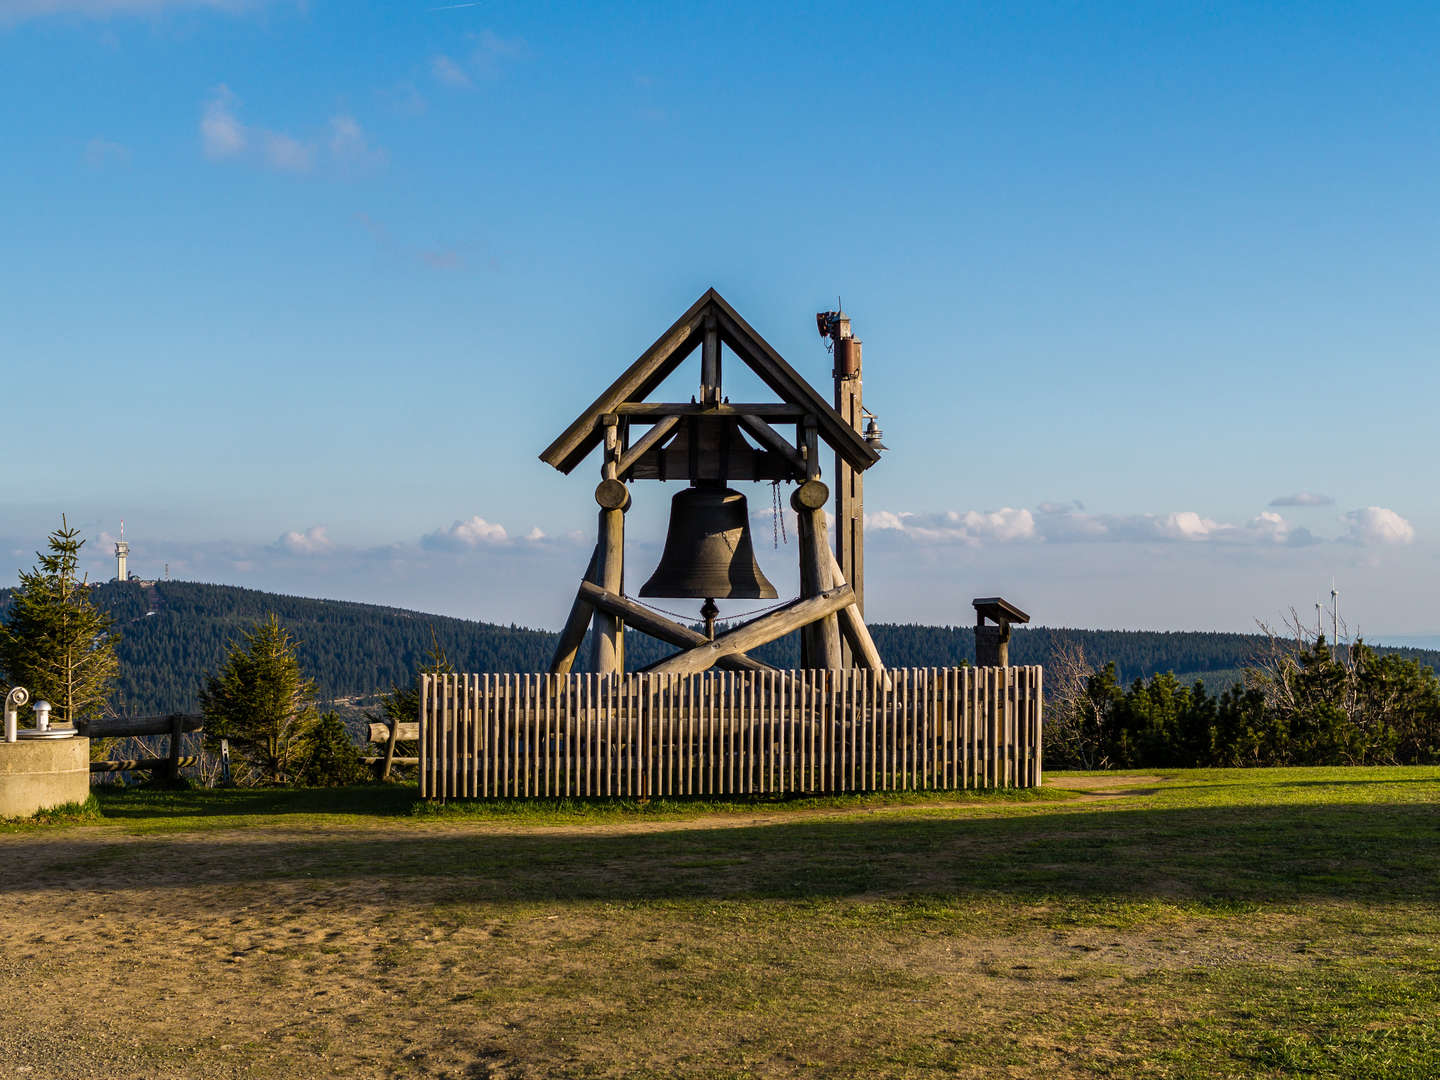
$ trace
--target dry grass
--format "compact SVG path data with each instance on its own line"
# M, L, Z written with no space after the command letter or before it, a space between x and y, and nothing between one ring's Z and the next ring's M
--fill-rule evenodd
M0 838L0 992L9 1006L0 1075L41 1077L548 1076L1434 1077L1440 1069L1440 769L1198 772L1155 777L1058 778L1078 790L1044 800L827 801L826 805L612 809L487 807L414 817L394 791L283 795L117 793L102 800L105 824L14 828Z

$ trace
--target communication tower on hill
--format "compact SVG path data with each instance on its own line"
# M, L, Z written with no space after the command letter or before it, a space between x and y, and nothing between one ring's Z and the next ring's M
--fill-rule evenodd
M128 581L127 564L129 544L124 540L124 523L122 518L120 526L120 535L115 544L115 555L117 562L117 571L116 580L121 582Z

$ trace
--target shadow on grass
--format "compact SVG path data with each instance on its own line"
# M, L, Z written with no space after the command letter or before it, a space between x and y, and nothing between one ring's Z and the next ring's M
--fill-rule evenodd
M0 891L105 887L113 873L154 887L297 880L346 882L433 881L436 900L633 901L751 898L810 899L853 897L901 899L987 895L1222 901L1354 900L1377 904L1440 901L1440 815L1434 805L1365 803L1158 809L1128 808L1092 813L1039 811L1013 817L859 818L852 816L723 828L670 825L663 830L474 832L418 830L407 836L328 830L322 835L268 839L226 833L188 843L143 842L118 849L104 839L53 837L53 844L0 867Z
M168 818L208 818L252 815L339 814L386 817L411 815L418 798L414 785L378 784L343 788L240 788L224 789L144 787L108 788L100 785L92 789L106 819L151 821Z

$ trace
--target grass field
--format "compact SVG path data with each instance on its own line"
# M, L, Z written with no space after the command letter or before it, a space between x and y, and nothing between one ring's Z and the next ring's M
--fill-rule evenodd
M0 1076L57 1077L793 1077L1432 1077L1440 1075L1440 768L1183 771L1156 776L1055 774L1043 792L746 804L481 805L417 811L410 790L109 792L89 820L0 826L0 1000L5 1001Z

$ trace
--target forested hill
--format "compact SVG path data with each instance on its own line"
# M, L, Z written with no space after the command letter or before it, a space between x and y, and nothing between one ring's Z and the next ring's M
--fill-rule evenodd
M91 591L95 602L114 616L121 667L118 707L127 712L146 713L195 709L203 678L223 663L228 645L272 611L300 642L302 664L324 700L364 697L409 681L435 643L459 671L543 671L549 662L556 634L365 604L294 597L228 586L172 581L143 586L136 582L99 584ZM1046 663L1061 638L1077 641L1095 665L1114 660L1123 682L1171 670L1188 682L1201 678L1213 692L1231 683L1266 643L1261 636L1229 633L1070 630L1029 627L1015 629L1010 650L1013 664ZM892 666L946 666L973 661L973 628L875 624L870 628L883 657ZM626 636L627 667L641 667L673 650L636 632ZM757 657L781 667L796 666L799 645L793 636L756 652ZM1440 668L1440 651L1381 649L1414 657ZM0 607L8 606L8 591L0 590Z

